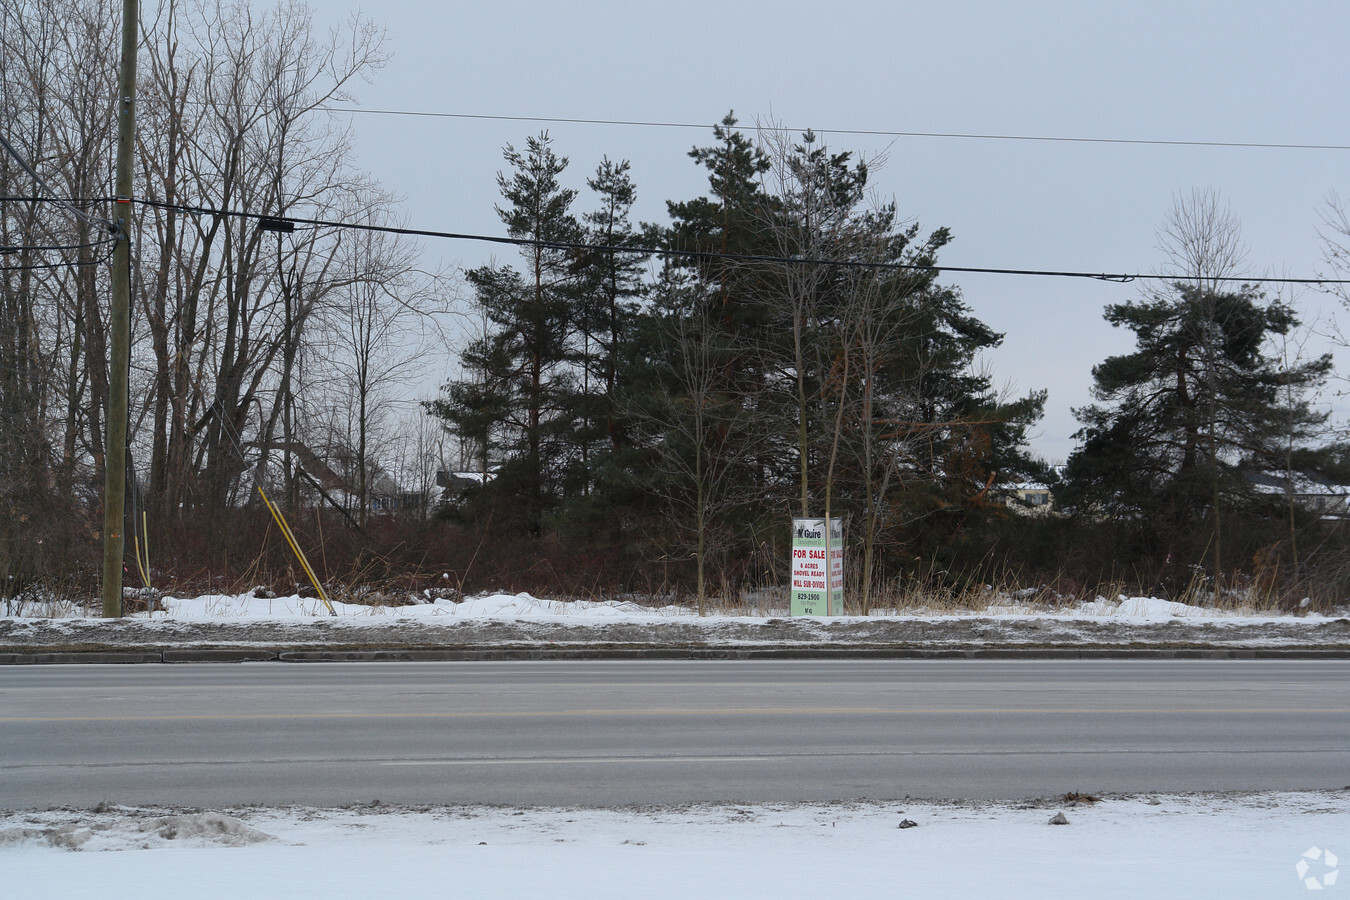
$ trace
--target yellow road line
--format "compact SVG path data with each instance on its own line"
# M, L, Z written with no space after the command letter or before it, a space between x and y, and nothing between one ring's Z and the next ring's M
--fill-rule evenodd
M382 761L377 765L392 767L434 766L491 766L580 764L679 763L726 763L765 762L806 757L810 758L832 756L833 754L819 753L815 754L786 754L743 756L672 756L568 757L512 758L481 759L438 759Z
M583 716L620 716L627 717L661 715L678 716L777 715L877 715L1046 714L1271 714L1290 713L1323 714L1350 714L1350 708L1322 708L1300 707L1273 708L999 708L918 708L896 709L870 708L676 708L580 709L549 711L479 712L458 711L417 713L380 712L366 713L220 714L121 716L56 716L0 717L0 723L81 722L265 721L353 719L557 718Z

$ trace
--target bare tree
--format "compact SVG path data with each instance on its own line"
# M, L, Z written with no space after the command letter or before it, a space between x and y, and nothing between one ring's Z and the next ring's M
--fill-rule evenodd
M1322 257L1329 277L1335 280L1343 280L1350 276L1350 203L1333 190L1327 196L1320 210L1317 231L1322 243ZM1350 336L1342 323L1333 315L1325 324L1327 335L1339 347L1350 347ZM1342 310L1350 313L1350 284L1328 284L1323 289L1336 298Z
M394 235L366 231L349 244L345 261L350 277L330 323L328 365L343 382L355 404L351 408L354 431L355 467L359 523L364 527L370 502L371 446L378 401L390 399L393 388L405 381L420 358L420 337L413 328L419 322L419 296L424 293L413 276L414 249Z
M797 142L781 129L760 128L760 148L769 165L760 227L776 256L797 261L774 265L760 280L765 290L764 303L780 313L782 341L767 340L767 353L777 355L763 371L788 375L769 386L782 394L789 379L796 424L797 488L800 515L809 515L814 500L829 518L850 508L860 515L863 558L860 603L864 613L870 609L878 540L883 520L899 507L891 493L904 458L913 445L942 431L961 430L963 422L945 421L935 411L961 398L941 398L924 380L939 363L923 330L951 327L932 316L925 322L918 299L935 294L933 274L887 269L894 264L931 263L947 238L945 230L916 245L917 225L900 225L894 202L880 202L866 191L870 173L885 162L883 156L854 162L848 153L833 153L809 131Z
M0 12L0 113L6 139L0 158L0 277L0 591L9 596L28 578L74 568L84 520L77 500L81 481L102 476L102 421L107 379L103 312L97 299L106 278L106 235L91 198L101 195L112 118L107 99L113 66L108 64L108 48L113 45L106 4L73 0L16 0Z
M1242 276L1248 264L1249 247L1243 239L1241 223L1228 204L1214 188L1194 188L1187 194L1174 194L1173 204L1156 232L1156 247L1165 258L1160 273L1171 279L1184 281L1206 291L1219 291L1225 279Z
M416 494L418 501L414 513L417 521L426 521L437 501L440 485L438 475L449 472L450 438L441 421L421 405L417 404L399 418L390 446L391 468L397 473L399 482L410 492Z
M1220 601L1222 568L1222 533L1221 488L1219 475L1220 417L1218 389L1219 344L1224 338L1222 328L1217 320L1217 299L1228 280L1240 275L1247 265L1248 248L1243 239L1240 221L1215 189L1194 188L1187 194L1174 196L1173 203L1157 233L1157 248L1165 255L1161 273L1169 277L1174 285L1186 285L1193 288L1202 308L1196 322L1204 331L1199 342L1205 357L1205 409L1212 502L1212 548L1214 572L1213 590L1216 604Z
M292 1L257 14L248 4L198 1L190 4L164 3L146 12L145 25L151 46L163 49L149 59L141 141L146 181L159 201L143 223L141 292L155 356L154 388L145 401L153 411L151 482L166 510L206 503L218 509L237 488L234 480L245 471L244 447L258 444L265 458L278 405L287 411L282 430L293 430L291 385L298 344L310 315L339 281L330 268L340 238L322 230L304 230L276 248L249 222L234 217L183 213L178 205L257 210L284 217L299 203L314 218L339 209L361 179L352 167L348 134L319 107L347 97L347 85L382 65L382 33L366 22L354 20L348 34L315 38L310 9Z
M743 465L759 451L747 435L757 433L752 421L758 408L753 398L731 395L725 388L725 370L729 356L736 351L718 321L719 311L703 301L698 286L674 280L670 273L657 291L663 296L662 359L659 376L669 391L650 399L656 405L632 410L656 429L661 439L656 447L663 484L663 498L670 509L677 533L688 537L696 567L696 595L699 615L706 614L709 546L720 517L743 500L754 485L744 477Z
M761 229L775 253L785 259L817 260L837 251L866 175L858 179L838 157L831 157L825 147L816 145L816 136L808 131L799 142L783 128L760 126L759 145L768 164L766 201L759 211ZM825 267L812 263L782 264L767 282L769 294L763 302L785 313L790 323L790 348L787 363L796 415L796 451L798 462L799 516L810 516L810 475L812 423L826 394L821 388L837 342L828 340L822 329L821 317L831 312L821 308L826 305L831 273Z

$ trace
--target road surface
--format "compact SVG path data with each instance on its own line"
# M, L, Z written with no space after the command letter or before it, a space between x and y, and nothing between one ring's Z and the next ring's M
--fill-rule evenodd
M1067 660L1063 661L824 661L800 660L402 663L0 667L0 809L110 803L206 806L369 803L597 805L917 798L1011 798L1066 793L1341 788L1350 783L1350 661Z

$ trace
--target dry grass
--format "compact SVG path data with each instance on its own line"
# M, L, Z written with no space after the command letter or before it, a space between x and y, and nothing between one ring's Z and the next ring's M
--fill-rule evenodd
M1184 589L1171 597L1120 577L1086 586L1062 575L1047 582L1029 584L1012 573L984 570L960 576L933 567L923 573L890 578L875 585L870 596L870 616L977 615L989 613L1060 614L1105 601L1098 609L1107 614L1119 598L1154 597L1235 616L1318 613L1337 614L1345 602L1327 590L1314 591L1311 585L1273 587L1277 580L1267 574L1226 578L1216 593L1212 580L1198 569ZM375 614L385 609L443 600L461 600L460 579L455 573L431 568L398 572L394 559L377 558L324 581L325 590L333 601L368 607ZM313 597L314 591L299 573L285 566L269 572L256 559L242 577L202 576L162 585L162 594L180 597L251 594L260 599L294 596ZM65 581L29 586L15 596L0 598L0 617L61 617L98 615L97 585ZM724 617L775 618L790 615L788 591L782 583L734 585L722 579L707 596L707 613ZM558 602L619 600L676 616L697 610L696 597L667 583L644 591L616 592L599 586L582 590L553 589L545 584L528 592ZM858 570L856 566L846 572L845 615L862 615ZM127 612L142 611L146 602L154 604L161 592L128 592ZM522 590L515 584L479 586L507 594Z

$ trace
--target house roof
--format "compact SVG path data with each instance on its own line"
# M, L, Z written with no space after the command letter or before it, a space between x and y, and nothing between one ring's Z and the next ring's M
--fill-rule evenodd
M1292 480L1281 474L1244 470L1243 475L1259 493L1286 495L1290 493L1299 496L1350 496L1350 486L1336 484L1306 473L1294 473Z

